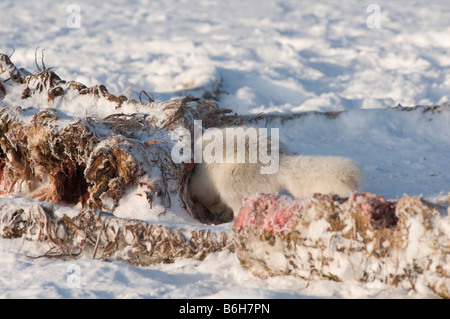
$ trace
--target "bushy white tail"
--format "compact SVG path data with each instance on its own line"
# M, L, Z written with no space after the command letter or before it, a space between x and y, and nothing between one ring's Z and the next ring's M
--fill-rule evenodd
M335 194L342 196L347 196L351 193L356 191L361 187L362 179L362 175L356 163L349 159L342 157L320 156L285 156L280 159L280 169L277 175L280 184L295 197L305 197L314 193Z

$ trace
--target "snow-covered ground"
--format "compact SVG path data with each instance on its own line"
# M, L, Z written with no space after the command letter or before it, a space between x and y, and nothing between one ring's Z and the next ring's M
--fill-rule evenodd
M118 262L105 262L97 260L83 259L67 262L42 258L33 260L23 254L35 256L37 252L46 252L34 243L20 240L0 239L1 258L0 263L0 298L219 298L224 299L247 298L312 298L316 297L351 298L401 298L408 297L407 292L389 286L378 288L369 287L356 283L343 284L329 281L311 281L308 286L306 281L290 277L275 277L264 280L259 279L241 266L236 256L226 251L210 255L203 261L184 260L173 264L163 264L152 267L141 268Z
M43 48L47 67L52 67L62 78L80 81L87 85L104 84L114 94L125 94L132 97L144 89L156 99L165 100L177 93L196 88L216 95L220 92L221 105L242 114L273 111L292 112L311 110L329 111L401 105L434 104L450 99L450 59L448 52L450 45L449 2L444 0L416 1L376 1L380 13L379 28L369 28L377 25L376 8L368 6L375 1L295 1L277 0L266 1L244 0L220 1L211 0L149 1L109 1L101 4L91 1L77 1L75 7L63 2L45 1L3 1L0 5L0 18L2 22L0 49L3 53L10 54L15 48L14 62L34 72L34 52L36 47ZM79 29L77 24L77 7L79 10Z
M160 101L187 94L216 98L221 106L242 114L269 112L296 113L310 111L345 111L335 120L313 113L287 121L273 120L267 125L280 128L280 137L292 150L302 154L342 155L353 158L360 164L365 177L363 189L393 200L404 195L421 195L433 199L450 193L450 109L441 112L403 111L386 108L400 104L405 106L442 104L450 99L450 3L446 1L377 1L375 6L368 6L375 1L293 1L281 0L259 1L240 0L224 1L205 0L183 1L110 1L100 3L82 0L72 4L50 1L1 1L0 6L0 52L10 54L15 65L36 72L35 48L39 59L44 48L44 63L64 79L78 81L90 86L103 83L112 94L121 94L137 99L141 90ZM291 277L259 279L242 267L234 253L223 252L208 256L204 261L185 260L173 264L139 268L121 263L83 259L67 262L43 258L31 259L25 255L35 256L43 250L34 243L0 239L0 297L49 298L69 297L96 298L276 298L321 297L355 298L376 297L428 297L420 293L410 293L390 287L373 288L357 283L338 283L327 281L307 282ZM80 278L80 289L70 280Z

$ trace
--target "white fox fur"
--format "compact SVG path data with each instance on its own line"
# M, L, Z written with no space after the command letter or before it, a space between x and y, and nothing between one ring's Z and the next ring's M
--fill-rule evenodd
M257 193L275 193L285 190L296 197L306 197L314 193L335 194L342 196L347 196L361 187L362 175L357 165L352 160L342 157L320 156L309 156L287 155L280 144L279 169L275 174L261 174L260 169L263 164L259 162L253 164L249 163L200 163L196 163L194 170L190 177L190 196L204 205L212 214L225 216L233 214L237 216L243 203L243 198L249 195Z

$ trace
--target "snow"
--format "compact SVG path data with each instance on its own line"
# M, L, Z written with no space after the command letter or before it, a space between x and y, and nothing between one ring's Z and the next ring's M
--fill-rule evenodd
M390 287L385 287L381 290L368 288L354 283L343 285L335 282L321 281L311 282L306 289L306 281L286 276L261 280L241 267L235 255L226 251L210 255L203 261L184 260L173 264L163 264L148 268L141 268L117 262L108 262L86 259L66 262L44 258L32 259L24 255L37 256L39 251L43 253L42 248L32 242L24 242L19 239L0 239L1 255L0 265L2 270L0 278L1 287L0 298L170 298L222 298L226 299L247 298L282 298L327 297L340 298L407 297L406 292ZM74 269L78 270L80 281L79 289L74 283L73 277L77 274Z
M159 102L190 94L218 99L220 106L241 114L276 113L293 114L306 111L303 116L286 121L275 119L268 123L268 127L280 127L280 139L294 152L307 155L336 155L350 157L359 163L365 176L363 190L391 199L400 198L405 193L412 196L421 195L430 199L444 198L450 191L450 109L424 113L420 110L402 111L388 108L400 104L406 106L441 104L450 100L450 25L448 21L450 6L448 1L376 1L381 13L380 28L369 28L368 1L300 1L278 0L262 1L248 0L216 1L195 0L106 2L76 1L80 11L80 28L69 28L68 20L74 13L65 2L4 0L0 4L0 52L11 54L15 65L35 73L35 48L39 58L44 48L44 60L62 79L78 81L88 86L104 84L111 94L123 94L138 101L142 89ZM409 292L381 285L374 287L354 282L306 281L290 277L259 279L241 266L235 254L226 251L210 255L203 261L188 260L148 267L136 267L122 263L83 259L67 262L44 258L34 259L27 257L42 254L44 248L29 241L0 239L0 298L290 298L313 297L358 298L417 298L428 297L423 291ZM114 105L106 102L94 108L88 108L90 96L66 97L58 102L57 109L70 122L71 117L106 116L114 112ZM121 217L156 220L143 214L141 198L131 200L125 195L117 212ZM42 100L38 106L23 100L23 107L48 107L48 100ZM334 120L315 112L343 112ZM10 92L1 103L15 106L10 98L22 92ZM77 274L79 270L80 289L70 281ZM123 112L128 113L139 111L125 106ZM31 117L38 109L27 109ZM413 231L411 241L421 235ZM69 209L57 212L70 214ZM163 222L170 222L170 213Z
M407 0L377 2L381 16L381 28L368 28L367 23L371 13L366 11L370 1L348 1L344 4L337 4L333 1L302 1L272 0L261 3L249 0L241 1L178 1L160 2L137 0L130 2L112 1L100 5L87 1L77 1L80 11L80 28L67 28L67 20L71 14L67 12L68 3L38 2L26 1L18 4L4 0L0 6L2 25L2 52L11 53L15 48L14 59L17 64L34 71L34 51L37 46L45 50L46 65L53 68L62 78L76 80L90 86L103 83L113 94L125 94L135 98L141 90L145 90L158 100L168 100L174 93L183 94L186 90L211 91L221 83L221 105L242 114L273 111L292 112L311 110L324 111L392 106L441 103L448 100L450 61L447 54L450 46L449 26L447 20L450 8L446 1L416 2L413 6Z
M423 195L428 198L434 198L440 195L447 195L450 191L450 172L448 162L450 155L450 109L435 114L425 113L419 110L411 111L404 111L380 109L350 110L341 114L337 119L331 120L321 115L311 114L286 122L275 120L270 123L268 127L280 127L280 138L291 150L300 154L311 155L334 155L350 157L360 164L364 174L364 190L384 197L388 199L397 199L406 194L412 196Z

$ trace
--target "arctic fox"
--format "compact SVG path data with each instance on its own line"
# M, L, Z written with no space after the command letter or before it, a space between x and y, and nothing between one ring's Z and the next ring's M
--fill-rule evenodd
M190 177L189 188L192 199L204 205L213 215L227 217L237 216L243 203L243 198L254 193L276 193L284 190L296 197L306 197L314 193L335 194L342 196L347 196L361 187L362 175L356 163L347 158L327 156L309 156L289 155L285 147L278 145L275 149L279 150L279 169L273 174L261 174L261 169L264 165L259 158L255 163L249 162L249 149L250 139L247 135L245 143L245 163L230 163L225 160L221 163L204 161L196 164ZM224 150L228 144L234 143L235 139L227 140L224 133ZM203 151L207 144L201 140ZM268 146L269 150L273 151L274 147ZM233 145L235 156L237 148Z

